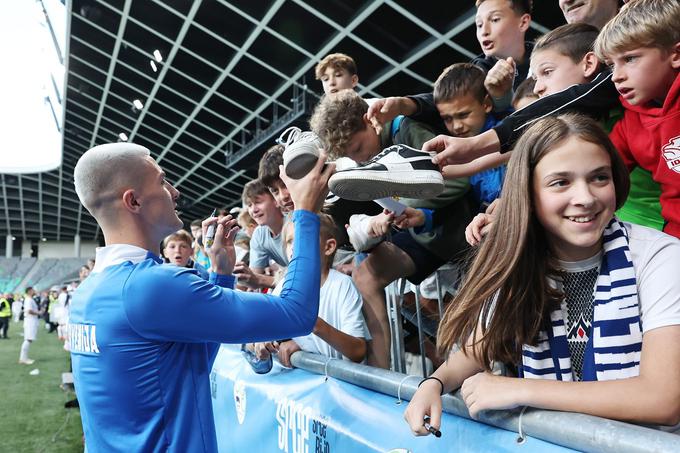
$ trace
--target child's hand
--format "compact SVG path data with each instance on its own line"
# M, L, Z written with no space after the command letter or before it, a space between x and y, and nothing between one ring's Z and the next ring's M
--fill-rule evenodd
M440 392L441 390L440 384L434 380L427 380L422 383L412 398L404 413L404 418L408 424L413 434L417 436L425 436L431 433L424 428L423 422L426 416L430 417L430 425L439 430L442 411L442 404Z
M480 372L466 379L461 388L461 394L470 414L473 419L477 419L481 411L490 410L511 409L521 405L521 395L516 384L522 384L523 379L519 379L502 376L497 376L487 372Z
M390 97L382 99L378 99L371 103L367 112L366 117L371 123L378 136L382 130L383 126L386 122L390 121L400 114L410 115L416 112L417 107L415 103L406 97Z
M484 83L485 87L492 98L502 98L507 93L512 90L512 87L515 75L515 63L511 56L505 60L499 59L487 74Z
M401 229L405 229L418 227L424 225L426 220L425 215L421 210L409 207L407 207L402 214L394 219L394 225Z
M258 343L253 343L251 348L259 360L267 360L273 354L278 352L278 342L262 342Z
M493 224L495 217L496 216L492 214L481 213L476 215L466 228L465 233L466 240L471 246L478 246L482 239L490 230Z
M369 222L369 229L368 233L370 237L382 237L388 233L391 225L394 219L394 215L391 211L385 210L382 213L372 217Z
M247 265L241 261L235 264L233 269L233 273L237 278L239 284L247 286L250 288L259 288L260 286L258 275Z
M290 358L293 353L301 350L300 346L293 340L289 340L279 344L277 356L280 362L283 366L291 368L292 366L290 360Z

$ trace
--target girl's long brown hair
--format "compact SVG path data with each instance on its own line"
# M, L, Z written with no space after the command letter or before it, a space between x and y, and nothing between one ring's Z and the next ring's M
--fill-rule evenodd
M543 156L572 136L601 146L610 156L617 208L623 204L628 194L629 186L628 172L612 143L597 122L587 117L569 114L539 120L527 130L516 144L509 162L501 197L493 227L478 248L461 289L447 309L438 329L438 349L448 356L454 345L473 345L473 357L489 371L492 362L517 363L521 355L522 344L534 344L538 333L549 319L549 313L559 305L562 295L548 284L548 278L556 273L544 230L534 214L532 196L534 168Z

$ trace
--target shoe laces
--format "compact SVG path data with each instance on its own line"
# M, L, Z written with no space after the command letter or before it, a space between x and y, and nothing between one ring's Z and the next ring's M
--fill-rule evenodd
M299 127L291 126L284 130L275 142L287 148L294 143L307 141L308 142L320 142L319 138L314 132L310 131L302 131Z

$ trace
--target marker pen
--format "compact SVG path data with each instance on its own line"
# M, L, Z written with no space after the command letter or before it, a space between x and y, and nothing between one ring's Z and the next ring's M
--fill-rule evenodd
M435 428L429 424L429 417L426 417L423 425L425 428L427 430L435 436L435 437L440 438L442 434L441 431Z
M204 239L204 245L206 250L207 250L213 245L216 229L216 224L210 224L207 229L206 236ZM214 209L210 217L214 217L217 213L217 209Z

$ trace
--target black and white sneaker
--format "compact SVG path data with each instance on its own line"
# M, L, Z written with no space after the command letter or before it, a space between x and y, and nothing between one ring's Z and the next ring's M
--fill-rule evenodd
M350 200L364 201L390 197L398 197L424 199L432 198L443 192L444 186L443 177L437 166L431 160L435 153L423 151L404 145L394 145L387 148L370 160L355 167L337 171L331 177L328 184L331 191L339 197Z
M323 147L321 140L314 132L308 131L303 131L299 128L294 126L286 129L280 136L277 142L285 147L283 154L283 165L284 171L290 178L299 179L303 177L313 168L317 161L319 156L319 149Z

